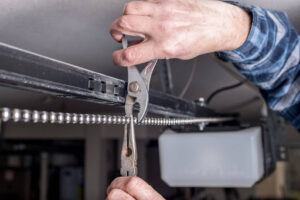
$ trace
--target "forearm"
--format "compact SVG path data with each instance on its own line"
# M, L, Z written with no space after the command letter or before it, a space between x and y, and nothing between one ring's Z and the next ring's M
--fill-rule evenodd
M251 81L259 87L270 108L279 112L298 129L300 129L300 111L299 107L300 73L300 63L299 59L300 55L299 47L300 49L299 36L289 21L285 13L277 11L265 10L254 6L244 8L252 15L252 26L250 34L246 42L238 49L230 51L224 51L217 54L221 59L232 62L240 72L244 75Z

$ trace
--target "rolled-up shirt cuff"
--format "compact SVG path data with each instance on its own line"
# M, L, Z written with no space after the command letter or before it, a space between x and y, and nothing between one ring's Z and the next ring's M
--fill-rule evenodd
M252 18L252 23L250 32L247 39L242 46L234 50L226 51L216 52L216 55L221 59L225 61L236 63L246 64L250 64L252 60L256 60L257 55L263 47L263 45L266 40L268 36L266 24L265 20L261 20L259 19L264 17L264 12L261 8L254 6L247 5L236 2L230 1L225 1L226 3L230 3L234 5L238 6L244 9Z

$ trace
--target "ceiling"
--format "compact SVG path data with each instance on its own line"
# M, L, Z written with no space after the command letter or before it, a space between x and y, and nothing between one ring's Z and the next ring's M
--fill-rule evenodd
M0 41L6 43L86 68L119 78L126 79L127 74L126 69L113 65L111 58L111 54L115 49L119 49L120 45L113 41L110 36L109 31L110 24L121 14L126 0L53 0L49 1L45 0L1 0L0 3L1 10L0 15ZM199 97L207 97L211 92L220 87L238 82L234 78L217 65L210 56L206 55L198 57L197 68L191 86L187 92L185 98L192 99L196 99ZM245 118L257 118L260 113L261 101L250 102L257 94L256 90L251 89L247 86L243 86L239 88L219 95L212 103L212 107L219 111L240 111ZM5 88L0 88L1 95L0 106L11 106L37 108L41 107L49 109L62 107L78 108L78 103L68 101L67 104L63 101L42 96ZM300 8L300 1L290 0L281 1L279 0L266 0L262 1L256 0L241 1L251 4L255 4L270 8L283 10L287 11L292 22L300 30L299 12ZM178 95L184 86L189 75L186 71L191 71L192 61L171 60L172 70L175 88L175 93ZM152 80L152 88L160 89L160 84L157 68ZM88 109L89 105L83 105L82 110Z

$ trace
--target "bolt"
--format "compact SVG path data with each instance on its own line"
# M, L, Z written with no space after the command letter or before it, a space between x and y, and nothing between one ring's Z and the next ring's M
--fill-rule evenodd
M197 100L196 99L196 103L198 103L201 107L205 107L206 105L206 103L205 98L201 97Z
M137 81L133 81L135 82L131 82L129 85L129 90L132 92L137 93L140 89L140 87Z

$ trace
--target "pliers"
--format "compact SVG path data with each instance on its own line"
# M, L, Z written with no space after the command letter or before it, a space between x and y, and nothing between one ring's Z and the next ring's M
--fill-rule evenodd
M121 169L120 171L122 176L137 176L137 154L135 134L134 125L134 118L133 113L134 109L134 105L138 104L139 108L137 118L137 122L141 122L147 113L149 100L149 87L152 73L158 60L151 60L146 66L140 74L136 67L137 66L128 66L128 81L127 94L125 104L125 109L126 117L130 118L130 123L125 125L123 142L121 156ZM128 47L128 43L125 35L122 40L122 45L124 49Z

